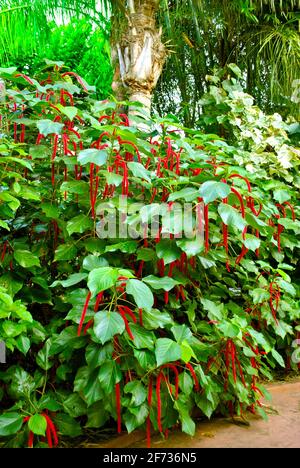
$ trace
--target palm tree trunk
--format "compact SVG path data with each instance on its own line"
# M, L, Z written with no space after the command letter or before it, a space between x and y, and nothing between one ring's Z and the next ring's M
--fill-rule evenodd
M126 14L120 24L121 32L118 38L112 40L112 58L115 69L115 74L113 88L118 99L126 94L128 101L142 103L145 112L150 116L151 104L154 89L161 74L166 57L166 49L161 40L161 32L156 25L156 15L159 5L159 0L128 0L128 8ZM136 110L130 107L129 114L136 114Z

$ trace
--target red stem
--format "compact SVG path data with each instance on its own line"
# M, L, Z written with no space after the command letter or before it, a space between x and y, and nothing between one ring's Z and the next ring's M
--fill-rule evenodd
M89 304L91 297L91 292L88 292L84 306L81 317L78 329L78 336L82 335L81 334L82 329L86 314Z
M116 403L117 419L117 430L118 434L121 434L122 430L121 425L121 400L120 385L118 382L115 386Z
M73 72L66 72L62 74L62 77L67 76L65 75L74 76L76 79L81 85L86 92L88 92L88 90L82 80L80 76Z
M158 428L160 432L163 432L161 418L161 396L160 392L161 380L163 377L163 376L162 372L160 372L157 378L156 387L157 406L157 420Z
M28 442L28 447L31 448L33 447L34 435L35 434L31 431L29 431Z
M8 241L5 241L4 243L2 252L1 257L1 262L3 262L5 258L7 248L8 244Z
M94 311L97 312L101 303L103 299L104 292L100 292L97 296L94 308Z
M139 309L139 322L142 327L143 325L143 311L140 307Z
M236 383L237 379L236 370L235 362L236 354L236 349L234 344L231 340L230 344L231 350L231 354L232 370L234 382Z
M195 390L198 391L200 390L200 388L198 380L196 375L194 369L190 363L186 363L186 366L187 368L190 372L193 378L194 382Z
M148 389L148 401L149 413L147 417L146 426L147 444L147 448L151 448L151 424L150 413L152 401L153 390L153 386L152 377L150 377Z
M239 264L243 258L244 258L247 253L248 253L249 249L248 249L243 245L241 254L239 256L236 260L236 265L240 265Z
M245 181L247 185L248 191L251 192L251 185L248 179L245 177L238 174L231 174L233 175L229 176L229 179L234 178L239 178Z
M134 337L131 331L128 321L124 312L125 311L123 311L119 309L119 312L123 319L125 326L127 332L131 340L134 340Z
M233 187L231 187L232 194L233 192L237 197L239 199L241 211L242 217L245 218L245 211L244 202L242 197L240 193Z
M176 366L172 364L166 364L162 366L161 369L162 370L166 368L172 369L175 375L175 399L179 398L178 397L179 389L179 374Z

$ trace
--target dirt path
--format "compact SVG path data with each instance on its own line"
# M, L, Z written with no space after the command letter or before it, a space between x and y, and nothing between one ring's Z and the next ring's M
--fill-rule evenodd
M290 383L278 383L267 386L273 397L271 403L272 407L276 412L269 415L268 422L254 416L249 417L250 426L238 425L234 424L228 419L216 419L212 421L198 423L195 437L191 438L190 436L177 432L170 433L168 440L164 440L158 435L153 436L152 443L152 448L156 449L165 448L240 448L256 447L259 448L263 447L268 448L300 448L300 380ZM107 448L146 447L144 433L138 430L137 432L128 436L124 436L111 440L103 446Z

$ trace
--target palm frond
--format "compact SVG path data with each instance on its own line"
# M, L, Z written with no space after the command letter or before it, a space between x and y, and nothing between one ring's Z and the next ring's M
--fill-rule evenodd
M17 57L21 54L35 53L38 49L40 45L46 42L50 30L49 25L49 21L53 20L63 22L75 16L79 18L85 15L89 16L90 20L105 30L107 28L112 2L108 0L85 0L83 1L73 0L0 0L0 39L1 43L0 60Z
M297 9L300 9L300 1L298 0L250 0L250 5L256 10L260 10L261 12L267 9L271 10L273 12L284 12Z

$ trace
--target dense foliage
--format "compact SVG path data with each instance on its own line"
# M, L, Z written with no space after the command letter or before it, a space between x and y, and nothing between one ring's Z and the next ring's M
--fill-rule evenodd
M232 62L236 62L243 71L243 84L248 93L254 96L260 107L267 113L278 111L286 116L291 114L299 119L299 54L300 46L299 23L299 0L229 0L159 0L158 24L163 28L163 40L170 52L164 71L155 95L155 107L161 115L170 112L178 114L186 126L195 127L202 111L199 101L203 94L207 90L206 77L214 67L222 67ZM78 63L71 63L61 49L61 41L66 40L66 52L73 37L84 35L87 27L99 27L107 37L110 23L114 25L111 33L116 37L122 32L126 17L125 10L129 2L125 0L85 0L85 2L73 0L36 0L29 3L25 0L2 0L0 7L0 32L1 38L0 63L4 66L16 65L25 56L31 64L31 57L35 54L38 58L56 36L58 48L56 56L45 55L40 57L63 61L94 85L94 65L99 64L99 56L91 51L87 54L83 70L77 67ZM53 18L58 21L67 22L72 17L74 24L79 24L74 32L72 26L55 28L53 37ZM78 57L84 57L85 45L80 51L76 42L70 56L78 50ZM106 65L106 52L99 51ZM91 36L95 52L99 48ZM103 85L96 82L101 91ZM85 67L89 70L87 75Z
M0 368L0 435L3 445L16 447L26 445L39 447L57 445L57 436L79 436L85 428L101 428L116 421L117 431L146 427L149 445L151 428L162 433L180 423L184 432L193 435L196 417L217 413L246 416L247 410L266 416L260 398L268 396L260 378L272 379L272 369L286 365L297 368L290 358L293 341L299 328L299 284L295 283L299 242L299 150L290 145L287 131L292 130L278 115L268 116L254 106L251 96L243 93L237 81L239 70L232 65L223 81L224 71L211 79L212 85L202 104L211 108L202 124L215 129L213 133L182 128L172 117L132 125L114 102L93 100L92 90L78 75L60 70L60 64L50 64L37 79L31 79L11 69L0 69L0 75L8 85L5 100L1 107L0 176L0 226L2 239L0 273L0 339L6 341L7 363ZM122 227L141 228L155 215L160 215L157 237L128 237L116 234L105 239L99 237L104 216L115 212ZM190 233L204 226L204 242L199 236L178 238L181 228L180 205L190 203ZM128 201L129 213L124 212L123 201Z
M187 126L195 126L202 111L200 99L207 88L206 77L214 67L223 67L232 62L236 62L242 71L243 87L253 96L260 107L267 113L277 111L286 116L291 114L299 119L299 99L295 99L299 92L299 53L300 47L299 24L299 2L295 0L286 0L274 2L273 0L233 0L229 1L217 0L176 0L172 1L162 1L159 16L159 22L164 25L164 37L172 52L169 58L155 95L156 104L160 112L172 112L180 115ZM174 90L179 98L174 100Z
M6 54L0 55L0 61L7 66L17 66L18 71L32 75L38 70L44 67L44 59L59 61L63 62L65 66L77 73L90 83L96 87L97 95L98 99L103 99L108 97L111 93L112 69L110 61L110 57L109 34L99 27L93 29L90 19L71 20L68 24L57 26L55 22L48 23L48 34L46 42L41 41L36 50L26 49L26 47L22 47L13 54Z

